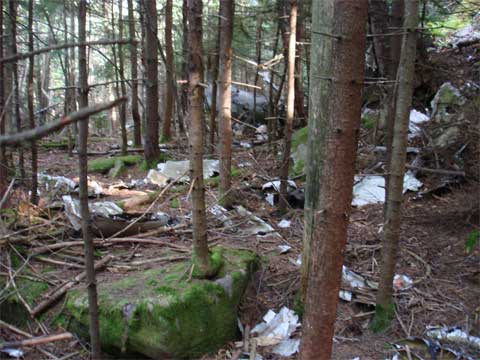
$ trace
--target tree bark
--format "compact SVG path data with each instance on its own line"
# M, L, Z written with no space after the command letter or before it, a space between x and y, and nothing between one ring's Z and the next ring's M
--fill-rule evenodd
M28 74L27 102L28 106L29 124L31 129L35 129L34 100L34 57L32 54L29 59ZM38 186L38 169L37 148L35 140L31 140L31 187L30 202L36 206L38 203L38 194L37 190ZM33 12L34 0L29 0L28 7L28 44L29 52L33 52L34 44L33 21Z
M400 234L400 229L402 213L403 187L405 168L408 127L413 94L413 87L416 52L416 28L419 22L418 9L418 0L405 1L405 18L403 26L405 33L403 40L401 54L397 77L397 85L395 91L395 116L390 167L389 183L386 191L388 195L385 209L384 236L381 254L380 281L377 295L375 316L373 326L374 330L383 330L390 322L394 315L394 305L392 297L393 291L393 280L397 257Z
M395 108L396 105L394 89L390 88L387 95L386 108L386 137L385 142L387 150L386 163L387 174L385 176L385 188L389 188L390 171L390 167L392 152L393 135L396 109ZM386 68L388 80L392 81L397 79L397 75L400 57L403 36L391 36L389 40L389 52L390 58ZM390 18L390 28L394 28L398 29L397 32L403 32L402 26L404 21L405 0L392 1L392 6ZM386 211L386 206L389 195L387 191L385 195L384 214Z
M291 6L290 23L288 49L288 82L287 105L287 116L284 134L284 143L283 158L281 163L280 174L281 185L280 185L279 208L279 212L285 212L288 205L287 196L288 176L290 164L291 141L294 117L295 85L295 59L296 39L297 17L297 11L298 9L296 0L291 0Z
M17 132L21 132L22 128L22 119L20 111L20 92L19 85L18 64L16 60L6 67L5 80L6 89L5 94L9 96L13 95L12 105L5 105L6 110L3 125L9 123L7 113L13 112ZM17 53L17 19L18 1L10 1L9 6L10 17L9 25L11 37L10 42L10 55L14 57ZM24 153L24 149L18 149L18 153L19 157L18 162L18 170L21 181L26 180Z
M173 90L174 72L173 46L172 39L173 13L172 6L173 8L172 0L167 0L165 10L165 39L166 69L165 96L165 101L164 105L165 109L164 113L162 137L164 141L170 140L172 136L171 131L171 126L173 114L174 100L174 88Z
M131 87L132 85L131 101L131 109L134 127L134 143L135 147L140 147L142 143L141 138L141 120L138 107L138 89L137 50L137 43L130 43L130 56L131 76L132 80ZM129 36L130 40L135 38L135 20L134 15L133 0L128 0L128 22Z
M209 143L210 147L209 149L211 154L215 153L215 135L216 129L217 101L219 74L220 45L220 41L221 33L220 31L221 27L221 18L220 16L218 22L217 35L217 39L215 49L215 53L213 57L212 72L212 91L211 98L210 121L210 139Z
M261 43L262 31L262 26L263 20L261 15L257 15L256 34L256 58L257 66L255 72L254 86L257 86L259 75L259 69L258 65L261 63L262 49ZM257 88L255 87L253 91L253 115L254 123L256 123L257 103Z
M94 264L94 247L91 230L91 221L88 204L88 185L87 170L88 166L87 151L88 127L88 120L80 122L79 129L78 147L79 159L79 196L82 219L82 229L84 244L87 290L88 290L89 312L89 325L91 345L91 356L93 360L101 359L98 310L97 289L96 284ZM87 54L85 45L78 48L79 84L79 104L80 108L84 108L88 107L88 95L89 89L88 85ZM87 0L80 0L78 12L78 38L81 43L86 42L86 24Z
M183 0L182 9L182 54L183 54L182 61L182 69L181 71L184 79L188 79L188 56L189 58L188 49L188 0ZM182 86L181 99L182 106L182 110L186 115L188 106L188 86Z
M331 355L343 261L343 255L347 239L347 229L351 207L352 193L361 110L361 92L363 87L367 12L367 0L325 0L313 2L312 47L312 75L310 105L307 185L308 207L305 214L305 241L307 245L303 250L303 260L309 259L307 266L308 274L308 282L300 359L330 359ZM341 36L340 39L322 35L318 32Z
M299 120L301 126L306 126L307 122L304 104L303 74L302 49L303 45L298 43L302 41L304 37L304 26L303 19L299 16L299 21L297 21L296 34L296 41L297 43L296 47L295 70L295 97L294 104L295 112L297 120ZM299 14L303 13L299 1Z
M121 146L122 154L125 155L127 154L128 141L127 137L126 122L126 104L122 103L119 110L121 131ZM123 44L118 44L119 71L121 95L116 97L122 97L126 96L126 88L124 58ZM121 40L123 37L124 20L123 17L123 5L121 0L118 4L119 17L118 21L119 37Z
M193 262L197 271L207 277L210 275L212 270L207 239L204 186L203 173L203 155L204 117L203 113L204 91L202 86L204 69L203 64L202 23L202 0L188 0L188 35L189 57L189 96L188 113L190 129L190 134L189 138L190 146L190 176L192 184L192 217L193 239Z
M144 142L144 153L146 162L148 167L153 166L158 159L160 153L159 148L159 124L158 101L158 59L157 36L157 18L156 1L142 0L144 8L145 26L145 32L146 36L145 43L146 75L147 79L146 88L146 124Z
M5 146L0 146L0 197L4 198L3 197L7 189L8 183L7 175L6 158L6 151ZM3 0L0 0L0 58L2 58L4 54L4 45L3 16L4 4ZM5 95L4 90L4 68L3 64L0 64L0 114L2 114L4 109L4 99ZM5 135L5 118L0 115L0 136Z
M228 208L232 205L231 182L232 141L231 110L231 105L232 57L232 42L233 30L234 4L234 0L220 0L220 16L221 20L220 33L220 47L219 51L220 63L219 69L220 75L220 100L219 127L220 147L219 151L220 157L220 182L219 191L222 205Z

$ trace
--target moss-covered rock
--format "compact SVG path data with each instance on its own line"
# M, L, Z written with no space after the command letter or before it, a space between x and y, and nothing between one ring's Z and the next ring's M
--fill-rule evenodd
M116 162L121 161L127 166L134 165L138 163L143 159L140 155L128 155L126 156L122 156L102 158L96 159L88 162L88 171L91 172L107 173L109 170L115 166Z
M304 174L304 166L306 161L307 153L308 129L308 127L303 127L295 132L292 136L292 140L291 157L293 161L292 175L296 176Z
M114 179L119 177L126 169L125 161L124 163L121 159L116 159L116 160L113 167L111 168L109 172L109 176Z
M129 274L120 280L99 283L100 330L102 347L105 351L117 354L141 354L155 359L174 358L200 358L202 354L214 351L237 337L237 308L250 276L257 262L257 256L249 251L217 247L212 251L213 255L222 257L222 265L216 280L188 279L192 263L187 261L166 267ZM78 289L70 293L65 308L85 329L88 324L88 303L86 291Z

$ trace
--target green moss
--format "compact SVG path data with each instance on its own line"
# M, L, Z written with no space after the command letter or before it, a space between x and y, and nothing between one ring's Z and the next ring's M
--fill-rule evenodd
M172 159L171 156L166 153L162 152L161 152L159 156L155 159L152 161L148 162L145 160L143 160L140 166L141 171L146 171L150 169L154 169L157 168L158 163L162 163Z
M214 188L218 187L220 182L220 176L216 176L208 179L205 179L205 185ZM241 169L234 167L232 167L231 172L231 177L234 178L239 178L243 176L244 176L245 172Z
M88 172L94 172L105 173L115 166L116 161L121 161L127 166L135 165L141 161L141 156L137 155L128 155L126 156L111 157L105 158L101 158L89 161L88 166Z
M121 174L125 172L126 168L125 162L117 158L114 164L114 167L111 168L109 174L110 177L116 179L114 178L118 178Z
M364 128L369 130L374 128L376 124L376 119L372 117L367 114L364 114L361 119L362 121L362 125Z
M304 127L294 132L292 136L292 146L291 151L292 153L296 151L297 147L301 144L306 144L308 140L308 127Z
M123 349L128 353L139 353L152 358L200 358L203 354L214 351L237 337L237 308L251 272L255 268L256 256L253 252L215 247L211 254L211 262L221 267L220 276L232 276L232 289L227 291L221 284L208 280L188 279L186 275L191 267L190 261L170 265L166 268L148 270L126 275L127 277L110 283L100 282L98 287L101 343L105 351L117 354ZM84 289L69 292L66 309L85 329L88 324L88 314L87 295Z
M60 141L53 141L43 142L41 143L41 147L46 150L59 149L67 149L68 147L68 140L64 140Z
M293 171L292 175L296 177L304 174L305 167L304 162L303 160L297 160L293 166Z
M382 305L376 305L375 314L370 326L373 332L378 333L385 331L390 325L395 316L395 308L393 303L391 303L386 310Z
M180 202L178 198L175 198L171 200L170 205L171 208L175 209L180 207Z

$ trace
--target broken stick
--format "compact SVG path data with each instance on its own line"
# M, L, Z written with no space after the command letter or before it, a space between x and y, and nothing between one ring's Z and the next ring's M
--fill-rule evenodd
M84 271L75 276L72 280L70 280L64 283L52 291L48 294L48 298L40 302L31 312L32 317L36 317L41 314L49 308L72 288L86 277L86 272ZM104 267L107 263L113 259L113 255L108 255L96 263L94 269L98 270Z
M34 337L18 341L5 342L0 344L0 349L12 347L19 347L32 346L39 345L52 342L64 340L68 340L73 338L73 335L69 332L66 332L58 334Z

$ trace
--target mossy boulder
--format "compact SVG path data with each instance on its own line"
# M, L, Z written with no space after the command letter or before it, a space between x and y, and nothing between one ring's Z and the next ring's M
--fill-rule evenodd
M434 98L431 102L432 112L432 119L437 120L435 121L449 120L449 115L456 112L464 105L466 101L465 97L461 94L460 90L454 86L449 82L442 85L437 92Z
M237 309L252 272L257 264L257 255L249 251L215 247L212 255L224 259L216 280L203 280L189 277L191 262L187 261L164 267L128 274L119 280L99 282L98 289L101 343L104 351L117 355L130 356L137 353L154 359L175 358L200 358L202 354L213 352L238 336L237 321ZM76 289L69 294L66 304L66 309L85 332L88 325L88 301L85 289Z
M116 160L113 167L111 168L109 172L109 176L114 179L119 177L126 169L126 167L125 162L119 159L116 159Z
M304 174L304 166L306 161L307 153L308 131L308 127L304 127L294 132L292 136L292 140L291 157L293 161L293 165L292 174L294 176Z
M131 166L139 163L143 158L139 155L128 155L126 156L122 156L101 158L89 161L88 166L88 171L90 172L107 173L111 169L116 166L119 161L124 163L125 166Z

